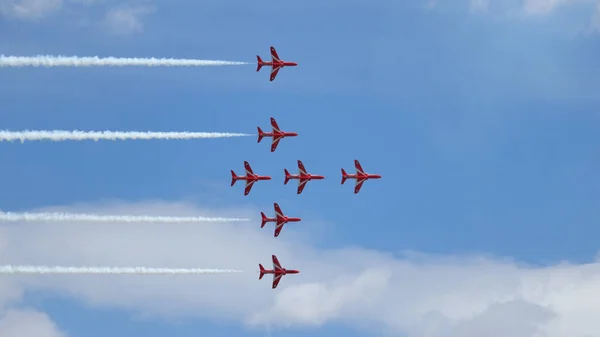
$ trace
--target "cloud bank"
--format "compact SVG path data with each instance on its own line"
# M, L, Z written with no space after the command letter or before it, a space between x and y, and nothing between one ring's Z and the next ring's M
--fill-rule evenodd
M523 0L523 9L526 14L535 15L545 15L549 14L562 7L570 5L581 4L596 4L600 3L598 0Z
M154 13L156 9L152 5L123 2L116 2L116 4L109 2L93 0L0 0L0 17L4 17L32 23L36 22L40 22L51 17L66 13L70 13L69 19L73 19L72 15L75 15L76 20L87 17L91 13L95 11L102 11L105 13L102 21L95 23L103 26L113 33L120 34L129 34L142 32L144 27L144 20L150 14Z
M156 8L152 6L141 6L123 6L109 10L106 14L105 19L105 24L114 32L120 34L140 33L143 29L143 20L148 15L155 12Z
M398 255L359 248L319 249L310 244L310 220L299 224L288 224L278 239L272 238L272 228L261 229L256 210L237 210L228 216L257 218L257 223L181 224L137 224L13 223L0 225L0 259L3 264L29 264L83 266L124 266L221 268L244 269L246 273L230 275L168 276L17 276L0 278L0 304L4 311L17 301L25 290L51 291L76 299L94 307L130 309L147 316L217 318L239 323L251 328L290 328L306 326L316 327L333 322L384 332L403 333L411 337L472 336L551 337L594 336L600 329L600 323L596 318L600 305L596 299L600 294L600 261L579 266L566 263L543 267L522 265L510 260L476 256L431 256L413 253ZM147 202L131 204L84 205L48 208L36 211L61 211L190 216L206 216L223 215L225 210L211 212L184 203ZM39 313L7 311L0 326L0 331L21 331L16 316L30 317L44 329L42 336L62 336L46 317ZM271 290L269 277L258 280L257 264L270 265L270 254L277 255L284 267L302 270L300 274L285 276L276 291Z
M5 337L59 337L65 337L66 335L61 332L46 314L29 310L22 311L12 310L8 310L0 319L0 336Z
M6 16L24 20L38 20L49 15L56 13L63 5L63 0L0 0L0 14Z
M527 16L543 16L551 14L560 9L578 5L584 5L589 6L592 23L600 19L596 12L600 11L600 0L468 0L467 5L472 12L487 13L489 9L497 6L512 12L516 11ZM68 8L89 9L96 5L104 5L104 1L90 0L0 0L0 15L27 21L38 21ZM157 9L154 5L129 2L119 2L115 5L108 2L108 7L104 8L104 24L114 32L121 34L138 33L143 30L143 20ZM439 3L446 3L433 0L423 0L426 9L431 9ZM451 5L465 7L464 1L458 2L454 1ZM184 6L186 2L178 2Z

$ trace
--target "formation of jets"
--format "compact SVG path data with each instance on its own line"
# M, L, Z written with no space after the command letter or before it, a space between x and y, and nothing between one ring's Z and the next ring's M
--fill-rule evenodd
M298 174L291 174L288 170L284 168L284 186L291 180L298 180L297 195L302 193L308 181L315 180L324 180L325 176L308 173L302 161L298 159ZM349 179L355 179L354 194L358 194L362 187L364 182L370 179L379 179L383 177L379 174L366 173L358 160L354 160L355 169L355 173L349 174L341 167L342 178L341 182L342 186ZM274 238L279 236L285 224L289 222L300 222L303 218L295 217L289 217L284 215L278 203L273 204L275 216L271 218L266 216L264 212L261 212L261 229L269 222L275 223L274 230ZM294 132L282 131L273 117L270 118L272 132L265 132L258 126L258 138L257 143L261 142L264 137L272 137L271 147L270 151L274 152L283 138L290 137L297 137L298 133ZM257 54L257 73L264 66L271 66L270 82L275 79L280 69L289 66L297 66L297 62L292 62L281 60L273 46L270 47L271 57L271 62L265 62ZM257 181L264 180L272 180L271 176L266 176L255 174L252 169L249 163L245 160L244 165L246 175L242 176L237 176L235 172L231 170L232 179L231 187L239 180L244 180L246 183L244 191L245 196L249 195L253 186ZM289 274L299 274L298 270L285 269L281 265L277 257L272 255L273 270L267 270L259 262L259 267L260 271L259 280L263 278L265 274L273 274L272 289L276 288L284 275Z
M253 186L257 181L266 180L272 180L272 176L261 175L255 174L250 165L246 160L244 163L245 171L246 175L242 176L237 175L234 170L231 170L232 179L231 184L233 187L238 180L242 180L246 181L244 192L244 195L249 195ZM348 174L343 168L341 169L342 175L341 185L345 183L347 179L355 179L356 181L354 192L355 195L360 191L364 182L370 179L379 179L383 177L378 174L365 173L359 161L355 160L355 165L356 173L352 174ZM284 169L285 178L284 181L284 186L292 179L297 179L298 183L297 194L301 194L307 182L314 179L317 180L321 180L325 178L324 176L307 173L302 162L298 159L298 174L290 174L288 170Z

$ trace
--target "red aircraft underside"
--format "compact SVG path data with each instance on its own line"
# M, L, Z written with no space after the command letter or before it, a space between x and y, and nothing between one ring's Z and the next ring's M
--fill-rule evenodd
M261 219L262 217L261 228L263 228L267 222L276 222L274 233L274 237L278 237L285 224L289 222L299 222L303 219L294 217L289 217L285 216L281 210L280 206L276 203L274 203L275 217L271 218L267 217L262 211L261 214Z
M297 270L289 270L281 267L281 265L275 255L272 255L273 270L266 270L260 263L259 265L260 273L259 280L266 274L273 274L273 278L272 289L277 288L282 276L288 274L297 274L300 272Z
M321 180L325 178L324 176L320 175L314 175L307 172L302 162L303 161L298 160L298 174L290 174L287 169L284 169L285 176L284 185L287 184L290 179L297 179L298 183L297 194L301 194L307 182L314 179L317 180Z
M347 174L343 168L341 169L342 173L342 179L341 184L345 183L346 179L356 179L356 183L354 193L357 194L360 190L364 182L369 179L378 179L383 177L378 174L365 173L360 164L358 160L355 160L355 164L356 174Z
M231 186L234 186L237 180L245 180L246 184L244 194L247 196L250 192L254 183L260 180L271 180L271 176L261 176L254 173L251 167L246 160L244 163L246 174L245 176L237 176L233 170L231 170L232 179Z
M270 119L272 130L272 132L268 133L263 132L261 128L257 126L258 134L258 138L257 143L260 143L263 137L272 137L271 153L275 151L278 145L280 140L286 137L295 137L299 134L295 132L290 132L282 131L279 127L275 119L272 116Z
M270 76L270 81L273 81L277 75L280 69L287 66L295 66L299 65L295 62L291 62L285 61L280 59L274 47L271 45L270 49L272 61L270 62L264 62L257 54L257 61L258 63L257 68L257 72L264 66L271 66L272 68Z

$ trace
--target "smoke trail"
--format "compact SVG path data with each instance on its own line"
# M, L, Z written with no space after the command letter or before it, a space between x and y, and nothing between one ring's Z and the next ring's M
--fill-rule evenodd
M233 222L248 221L251 219L237 218L209 217L187 217L165 216L155 216L143 215L139 216L133 215L104 215L81 213L71 213L49 212L32 213L26 212L22 213L12 212L0 212L0 221L12 222L19 221L33 222L36 221L45 221L72 222L76 221L81 222L126 222L124 223L141 222L168 223L186 223L209 222Z
M174 275L197 274L216 274L239 273L243 270L220 269L179 268L159 268L137 267L76 267L54 266L6 265L0 267L0 274L112 274L157 275Z
M124 58L108 57L104 58L96 57L59 56L41 55L33 56L29 57L0 55L0 67L84 67L107 66L116 66L120 67L129 66L140 66L155 67L159 66L174 67L218 66L235 65L244 65L250 63L244 62L238 62L215 60L182 59L164 58Z
M0 130L0 142L5 141L11 141L20 140L22 144L25 141L33 141L48 140L57 142L60 141L75 140L79 141L84 140L130 140L171 139L188 140L186 139L224 138L250 136L250 134L234 133L198 132L144 132L128 131L124 132L118 131L81 131L77 130L73 131L56 130L42 131L34 131L30 130L20 131L14 131Z

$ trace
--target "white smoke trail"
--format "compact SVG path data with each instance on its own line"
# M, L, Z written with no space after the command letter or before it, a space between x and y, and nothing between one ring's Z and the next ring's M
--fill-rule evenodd
M159 268L137 267L77 267L55 266L6 265L0 267L0 274L122 274L145 275L169 275L202 274L216 274L239 273L243 272L242 270L222 269L177 268Z
M181 140L213 138L224 138L248 136L253 136L249 134L235 133L199 132L149 132L123 131L81 131L77 130L71 131L58 130L40 131L31 130L19 131L14 131L0 130L0 142L5 141L13 141L18 140L22 143L25 141L33 141L48 140L57 142L60 141L75 140L79 141L84 140L92 140L96 141L101 140L142 140L159 139L166 140L177 139Z
M10 222L23 221L29 222L42 221L75 222L122 222L126 223L141 222L166 223L187 223L210 222L231 222L250 221L250 219L238 218L210 217L194 217L158 216L140 215L142 216L130 215L104 215L81 213L42 212L38 213L33 213L25 212L21 213L13 212L0 212L0 221Z
M29 57L0 55L0 67L84 67L107 66L117 66L121 67L128 66L140 66L155 67L159 66L174 67L220 66L235 65L244 65L250 63L244 62L239 62L216 60L183 59L163 58L124 58L108 57L104 58L96 57L59 56L41 55L33 56Z

